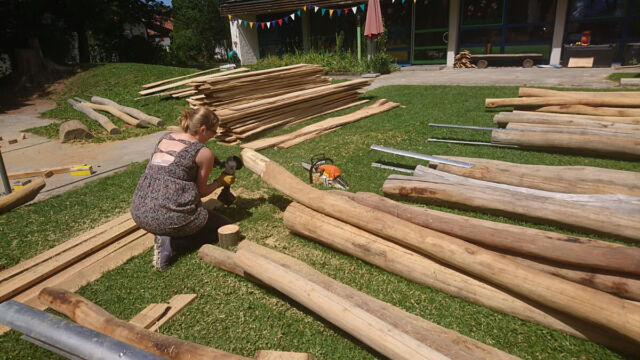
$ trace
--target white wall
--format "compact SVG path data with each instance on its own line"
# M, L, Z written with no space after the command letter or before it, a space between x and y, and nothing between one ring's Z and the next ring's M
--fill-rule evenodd
M552 48L550 56L550 65L559 65L560 63L564 32L565 32L565 26L568 4L568 0L557 0L557 3L555 19L554 31L552 43Z
M234 22L230 22L231 37L233 49L237 52L240 59L243 65L256 63L259 58L259 51L257 27L255 23L253 28L248 27L250 26L245 27L241 24L234 24ZM251 17L247 16L242 19L250 21L255 21L255 16Z

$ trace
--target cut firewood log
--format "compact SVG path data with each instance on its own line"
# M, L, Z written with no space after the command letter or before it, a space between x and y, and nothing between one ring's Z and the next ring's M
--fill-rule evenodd
M601 106L626 107L640 107L640 98L634 98L620 97L612 95L613 96L587 97L538 97L516 98L503 98L497 99L487 98L485 101L485 107L489 108L511 106L547 106L570 105L583 105L600 107Z
M392 198L466 209L542 223L555 225L578 230L614 236L628 242L640 242L640 213L638 209L640 198L616 194L598 194L594 195L566 194L523 188L477 180L433 170L429 174L423 173L417 176L390 175L383 185L383 193Z
M526 267L459 239L421 227L393 216L370 208L314 188L291 174L287 170L251 149L243 149L242 156L245 167L258 175L268 184L306 206L411 248L506 289L526 298L548 306L551 308L610 329L640 342L640 328L634 324L640 323L640 305L626 302L612 295L564 280L548 274Z
M239 243L241 234L241 230L239 226L234 224L231 224L220 227L218 230L218 236L220 247L227 248L235 246Z
M87 127L87 126L78 120L70 120L61 124L59 130L59 138L62 143L72 140L77 139L90 139L94 137Z
M514 111L512 112L501 112L495 115L493 121L501 126L505 126L509 122L528 123L558 125L571 125L587 127L602 128L611 128L640 129L640 117L623 117L601 116L596 116L572 114L563 114L522 111Z
M579 134L586 135L605 136L612 137L635 138L640 138L640 130L613 128L603 128L581 127L573 125L569 126L563 125L547 125L524 123L511 123L506 126L506 130L552 133Z
M634 98L640 100L640 91L614 91L610 92L574 91L563 91L544 89L520 87L518 95L521 97L570 97L591 98L614 97Z
M46 184L43 178L37 178L26 185L6 195L0 197L0 214L7 212L29 202L35 198L39 193L46 185Z
M74 109L83 113L93 120L97 121L101 126L107 130L108 134L113 135L121 133L120 129L113 124L107 117L98 113L94 110L89 107L74 100L68 99L67 101L72 105Z
M640 109L631 108L609 107L598 107L582 105L557 105L553 106L541 106L533 109L529 106L522 110L526 110L540 112L557 113L574 114L578 114L598 116L627 117L640 117Z
M634 353L637 347L636 343L589 323L550 309L535 302L525 301L500 287L494 286L440 262L358 228L310 209L300 204L294 202L285 209L283 220L289 230L319 243L360 259L411 281L425 285L448 294L502 313L507 314L563 332L579 338L587 339L627 353ZM312 225L317 221L327 225L325 229Z
M278 145L279 144L302 136L320 131L324 131L350 123L372 115L387 111L400 105L400 104L389 101L385 99L377 100L374 104L362 108L352 113L337 117L327 119L305 127L290 133L264 139L257 140L252 142L241 145L241 147L249 149L259 150Z
M139 120L147 122L152 124L156 126L164 126L165 122L161 119L147 114L135 108L130 107L121 105L109 99L96 96L91 96L91 102L98 104L107 105L112 106L125 113L130 115Z
M631 247L592 239L567 235L514 225L473 218L405 204L371 193L360 192L356 194L342 191L335 191L335 193L349 198L361 204L390 214L420 226L432 229L485 247L489 247L521 256L525 256L592 269L596 269L627 274L640 274L640 248Z
M165 83L190 77L201 74L214 71L218 71L220 69L217 67L201 71L186 75L176 77L168 79L158 81L151 83L145 84L141 86L144 89L146 89L158 86Z
M522 187L563 193L586 194L625 194L640 197L640 172L627 171L583 166L553 166L520 164L487 159L449 156L445 155L433 155L442 158L475 164L472 168L468 168L433 162L429 166L440 171L476 179Z
M358 291L324 275L305 264L288 256L258 245L245 241L240 244L238 254L229 253L226 262L234 262L244 270L242 274L251 280L255 277L269 286L274 287L384 354L393 358L412 358L413 351L419 351L427 345L448 358L461 359L500 359L513 358L512 356L486 345L439 326ZM394 333L400 335L395 341L406 339L411 342L416 341L423 345L404 355L389 356L391 341L387 340L389 335ZM266 263L279 274L284 274L280 280L272 281L271 278L275 273L258 277L254 274L255 266L251 270L244 265L243 258L255 258ZM334 311L343 304L351 309L355 309L362 319L369 319L382 326L369 332L368 328L369 321L363 324L359 321L353 321ZM303 286L296 290L293 285L284 285L290 278ZM200 252L218 251L212 247L202 248ZM324 301L314 300L314 296L322 296ZM303 292L304 288L314 289L309 293ZM221 254L215 257L222 258Z
M139 120L119 110L115 107L107 105L94 104L90 102L81 102L81 104L90 108L94 110L99 110L108 112L124 121L125 122L130 125L144 128L150 125L145 121Z
M528 131L519 131L501 130L492 130L491 139L492 144L511 145L515 145L521 148L549 151L575 152L586 153L615 158L622 158L635 159L640 158L640 140L632 138L624 138L608 136L587 135L579 134L545 133L544 134Z
M49 287L43 289L38 296L41 301L57 311L67 316L77 323L81 325L142 349L167 358L176 360L189 359L247 359L247 358L176 338L150 331L117 318L98 306L77 294L58 288Z

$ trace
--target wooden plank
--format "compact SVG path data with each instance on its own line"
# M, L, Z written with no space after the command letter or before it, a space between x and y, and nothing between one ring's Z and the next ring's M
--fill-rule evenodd
M472 54L470 58L475 59L493 60L502 59L524 59L528 58L533 59L542 59L544 54L538 53L519 53L517 54Z
M298 138L287 141L284 142L277 145L276 148L288 148L310 139L329 133L339 129L341 127L338 127L327 130L322 130L312 133L298 137Z
M39 296L40 300L57 311L69 316L72 320L81 325L115 338L142 349L169 359L182 360L204 359L239 360L246 358L219 350L147 330L117 318L95 304L80 296L63 289L50 287L42 290Z
M626 302L615 296L570 282L545 273L534 270L508 260L501 256L496 256L479 247L450 236L427 229L378 211L314 188L264 156L251 149L243 149L242 156L245 167L260 176L266 183L288 196L313 209L389 239L499 286L532 301L536 301L556 310L623 334L640 343L640 329L635 324L640 323L640 305Z
M568 63L567 67L570 68L589 68L593 67L594 57L570 57Z
M196 81L214 78L216 77L227 76L236 73L250 70L247 68L241 68L243 67L237 69L226 71L218 73L190 79L183 80L173 83L144 90L137 92L141 95L146 95L151 94L179 86L185 85Z
M313 355L307 353L287 352L282 351L262 350L258 350L254 355L254 360L317 360Z
M129 321L129 322L140 327L147 329L153 325L159 319L165 315L170 308L169 304L161 303L162 304L155 304L151 304Z
M587 339L627 353L635 353L637 345L633 342L592 324L551 310L535 302L524 300L501 288L458 270L446 264L358 228L310 209L294 201L285 210L283 218L285 226L291 231L321 244L355 257L409 280L490 309L557 330L579 338ZM318 223L327 225L323 227L313 226ZM209 250L218 250L209 245ZM198 255L202 257L203 247Z
M168 79L158 81L151 83L145 84L141 86L144 89L152 88L153 87L169 82L186 78L210 72L219 70L218 66L217 68L213 68L189 74Z
M58 251L55 255L39 263L32 262L33 265L23 271L5 279L0 285L0 301L6 300L34 284L39 282L51 275L104 247L114 242L125 235L138 228L133 220L128 220L127 222L112 228L97 236L88 239L79 243L72 247L68 247L63 251Z
M7 212L24 204L34 199L39 193L46 185L46 184L43 178L37 178L21 188L6 195L0 197L0 214Z
M9 180L17 179L21 179L30 177L43 176L49 172L53 174L59 174L68 173L72 165L64 166L35 170L29 170L18 172L10 173L7 175Z
M197 295L195 294L180 294L175 296L168 302L169 308L168 312L149 327L149 331L156 331L164 324L175 316L179 312L185 307L192 303L196 299Z
M43 288L53 286L71 291L75 291L84 285L101 277L102 274L119 266L132 257L137 255L149 248L153 246L154 235L150 234L143 230L140 230L128 235L103 249L65 269L19 294L12 299L40 310L44 310L48 307L38 300L38 295ZM9 330L7 327L0 326L0 335Z

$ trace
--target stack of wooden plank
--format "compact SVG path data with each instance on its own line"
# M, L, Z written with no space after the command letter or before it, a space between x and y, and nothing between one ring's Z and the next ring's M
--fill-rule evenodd
M296 201L285 210L284 221L286 226L295 232L360 258L415 281L493 309L614 348L622 352L638 355L640 330L636 325L640 319L640 305L626 299L637 299L638 294L615 292L613 287L638 286L638 249L587 239L450 215L438 216L431 211L420 213L423 209L407 211L410 207L373 195L365 195L363 199L348 193L338 194L312 188L269 159L246 148L242 153L245 166L258 175L267 183ZM548 265L549 260L560 261L567 257L583 274L532 264L525 258L542 257L541 264ZM392 203L374 204L366 199ZM588 281L598 278L599 287ZM605 289L605 281L609 281L609 289ZM326 225L319 228L317 222Z
M0 302L10 299L20 302L38 309L43 310L47 307L38 301L37 295L44 287L53 286L73 291L101 276L101 274L120 265L130 258L142 252L153 245L153 235L143 230L139 229L128 213L38 255L0 272ZM9 329L0 325L0 333L5 333Z
M137 99L143 98L149 96L157 96L170 95L177 98L194 95L196 92L193 86L188 86L192 82L196 82L202 80L222 77L241 72L247 71L250 69L244 68L235 69L213 74L203 75L198 77L172 82L173 81L181 79L206 72L216 70L213 69L184 76L163 80L157 82L141 85L145 89L138 92L142 97L136 98ZM168 90L178 87L180 89L172 90ZM171 82L168 85L167 82Z
M221 121L219 131L218 139L228 142L233 142L239 139L246 139L260 136L269 131L299 123L320 115L346 108L362 103L357 99L359 95L358 91L369 84L370 80L364 79L355 80L298 91L221 109L215 111Z
M196 80L189 83L198 95L187 100L192 106L197 107L205 106L214 111L221 109L294 92L322 86L330 85L330 78L323 76L324 68L318 65L299 64L295 65L231 75L223 77Z
M608 156L637 158L640 154L640 92L593 92L563 91L529 88L519 88L519 98L493 99L486 99L485 106L489 108L508 106L514 107L516 111L498 113L493 121L513 131L493 131L492 136L492 143L551 150L590 152Z

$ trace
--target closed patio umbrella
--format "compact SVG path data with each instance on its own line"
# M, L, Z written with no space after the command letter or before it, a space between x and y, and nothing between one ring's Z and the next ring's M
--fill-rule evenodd
M368 3L364 34L369 40L369 58L373 57L375 43L373 41L378 35L382 34L384 30L383 27L381 9L379 0L369 0Z

